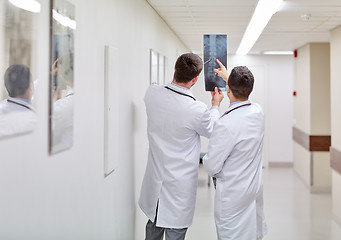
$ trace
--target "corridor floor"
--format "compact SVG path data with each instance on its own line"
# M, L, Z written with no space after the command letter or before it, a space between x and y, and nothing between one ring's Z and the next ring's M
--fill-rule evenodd
M264 201L265 215L268 227L268 233L263 240L341 240L341 229L332 219L331 198L331 194L310 194L308 190L294 172L292 168L269 168L263 169L264 191ZM186 240L216 240L216 235L213 213L214 203L214 189L212 185L208 188L208 176L200 165L198 189L196 208L193 224L189 229L187 235Z

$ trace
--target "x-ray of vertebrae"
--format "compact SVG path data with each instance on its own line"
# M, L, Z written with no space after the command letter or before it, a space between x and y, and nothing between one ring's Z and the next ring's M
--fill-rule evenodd
M216 61L217 58L225 66L227 66L227 35L206 34L203 39L204 43L204 65L205 87L205 91L214 91L214 88L217 87L222 91L226 91L226 83L223 79L219 77L214 74L214 69L220 67Z

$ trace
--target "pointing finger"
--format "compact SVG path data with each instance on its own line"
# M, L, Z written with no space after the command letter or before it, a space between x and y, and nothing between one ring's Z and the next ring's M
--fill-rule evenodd
M220 59L216 59L216 60L220 67L221 69L223 66L223 64L218 60Z

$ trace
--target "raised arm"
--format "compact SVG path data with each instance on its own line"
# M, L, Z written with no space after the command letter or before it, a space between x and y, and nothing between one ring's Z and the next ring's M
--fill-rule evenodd
M198 124L196 124L195 129L199 135L209 138L211 135L215 123L219 118L220 114L219 113L219 108L220 104L224 97L222 92L218 90L217 86L216 88L215 86L215 91L211 92L212 98L211 102L212 106L210 110L209 111L206 106L206 111L202 114L202 115Z

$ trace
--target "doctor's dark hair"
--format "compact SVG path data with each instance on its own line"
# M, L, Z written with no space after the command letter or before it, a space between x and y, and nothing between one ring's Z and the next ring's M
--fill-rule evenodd
M4 83L10 97L16 97L21 96L25 94L30 85L31 79L31 74L29 69L27 66L19 64L14 64L16 65L11 65L6 71L4 77Z
M239 66L232 69L231 74L230 73L228 80L228 84L235 98L240 99L247 99L252 91L253 89L254 81L254 77L250 70L245 66Z
M177 59L175 66L175 68L174 79L179 83L186 83L190 81L194 78L198 76L202 70L203 66L203 64L202 60L198 55L191 53L187 53L182 55Z

